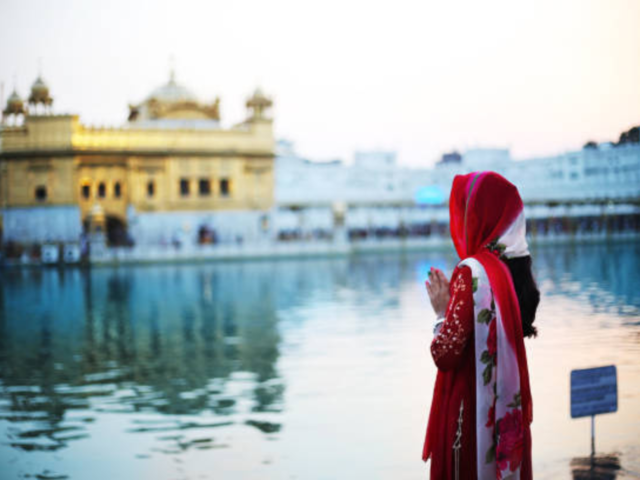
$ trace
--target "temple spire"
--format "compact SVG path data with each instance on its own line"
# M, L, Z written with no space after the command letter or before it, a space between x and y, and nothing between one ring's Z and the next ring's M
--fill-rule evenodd
M2 123L4 124L6 120L11 119L13 120L13 125L18 125L21 118L23 118L26 112L24 102L17 91L17 75L14 75L14 86L11 95L8 97L6 105L2 112Z
M50 114L53 101L53 98L51 97L49 88L42 78L42 62L40 58L38 60L38 75L31 87L30 97L28 97L29 113L33 115L46 114Z
M169 83L174 84L176 83L175 76L175 57L172 53L169 58Z
M258 87L250 98L248 98L246 102L246 106L249 111L249 120L266 120L266 112L273 104L272 100L264 94L262 90Z

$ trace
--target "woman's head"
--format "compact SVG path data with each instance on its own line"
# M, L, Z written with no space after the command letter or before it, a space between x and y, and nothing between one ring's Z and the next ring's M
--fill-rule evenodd
M450 199L450 225L451 235L458 255L463 259L476 254L487 248L498 251L509 268L519 302L524 336L533 336L537 333L533 323L539 300L539 292L531 270L531 260L526 239L526 224L524 216L524 205L516 187L496 172L475 172L467 175L459 175L454 178Z
M500 175L494 172L476 172L465 175L459 175L454 178L450 198L450 224L451 234L455 247L461 259L478 253L490 243L502 243L500 237L507 233L511 234L507 240L514 245L506 245L507 252L517 246L521 251L513 253L527 255L524 226L523 203L516 187ZM516 226L518 231L512 231ZM521 241L525 242L524 248Z

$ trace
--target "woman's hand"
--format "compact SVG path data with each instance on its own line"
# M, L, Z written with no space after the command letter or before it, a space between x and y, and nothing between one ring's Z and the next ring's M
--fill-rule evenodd
M449 288L449 283L443 272L432 267L430 272L429 281L425 282L432 306L435 312L438 317L444 317L450 297Z

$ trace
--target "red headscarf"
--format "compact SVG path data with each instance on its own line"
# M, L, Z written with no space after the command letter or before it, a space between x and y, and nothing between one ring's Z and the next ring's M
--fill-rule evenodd
M500 411L504 421L503 426L510 424L519 432L510 431L511 438L496 431L487 431L484 419L477 419L476 443L481 447L480 436L484 439L498 438L497 451L505 447L500 442L516 438L520 447L532 420L532 406L527 363L519 304L509 269L501 258L528 254L526 248L523 203L516 187L498 174L493 172L475 172L467 175L459 175L454 178L450 198L450 229L453 242L461 261L473 259L479 263L486 274L497 309L499 338L498 342L503 350L498 352L498 369L506 369L514 374L505 378L516 378L519 384L511 385L497 372L493 382L498 382L498 393L501 386L508 386L512 392L518 390L519 398L518 405L514 408L511 398L493 397L496 414ZM485 464L485 451L478 452L478 475L484 479L490 471L500 479L501 471L506 469L505 465L498 463L497 467ZM474 322L478 329L476 339L476 362L480 362L479 337L486 334L486 327ZM437 384L433 402L445 401L451 392L439 391ZM520 472L520 463L516 463L510 471ZM517 416L523 420L519 422L510 421ZM477 393L487 391L479 386ZM442 383L444 390L451 383ZM525 477L530 477L530 471L523 473ZM525 453L530 460L530 451ZM482 398L486 405L487 398ZM530 442L525 447L530 449Z
M501 236L516 219L523 209L523 203L516 187L498 174L493 172L475 172L465 175L457 175L454 179L451 192L449 205L450 211L450 229L453 242L460 259L464 259L484 251L484 247Z
M479 261L485 269L496 301L500 308L509 342L516 351L520 374L522 402L524 418L531 424L532 418L532 407L527 362L519 304L509 269L488 247L505 233L523 211L524 206L517 188L503 177L495 172L475 172L465 175L457 175L454 179L450 196L450 229L453 242L460 259L472 257Z

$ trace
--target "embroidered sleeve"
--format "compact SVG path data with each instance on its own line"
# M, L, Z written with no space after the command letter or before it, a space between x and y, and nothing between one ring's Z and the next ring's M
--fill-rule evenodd
M432 356L437 367L441 370L449 370L455 367L464 350L473 331L474 312L473 305L472 278L471 269L464 265L454 271L450 285L450 292L451 296L448 304L443 325L433 339L431 346Z

